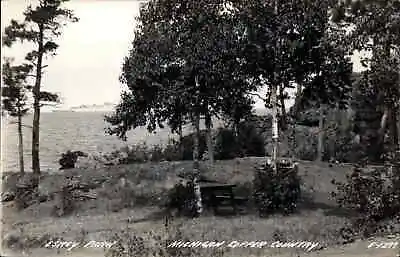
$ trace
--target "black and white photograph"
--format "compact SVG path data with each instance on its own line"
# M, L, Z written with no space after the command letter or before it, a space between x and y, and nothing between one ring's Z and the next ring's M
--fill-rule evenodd
M0 257L340 257L400 257L400 0L1 0L1 83L0 110L1 114L0 161Z

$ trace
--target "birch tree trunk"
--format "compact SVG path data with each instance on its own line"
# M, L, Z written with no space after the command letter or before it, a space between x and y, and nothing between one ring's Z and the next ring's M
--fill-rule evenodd
M277 91L278 85L276 84L277 76L276 71L274 71L274 83L271 87L271 92L272 114L272 138L273 144L272 163L273 169L276 174L278 170L277 165L278 159L277 161L278 155L278 137L279 139L277 112ZM278 9L278 0L275 0L274 5L274 12L276 16L279 14ZM279 42L278 40L277 45L276 49L279 49Z
M196 203L196 213L198 217L202 212L202 200L200 187L199 182L200 177L199 156L199 152L200 130L200 115L199 111L196 111L193 122L194 122L194 129L195 131L193 141L193 181L194 191ZM197 89L199 86L198 78L196 76L195 81ZM199 98L199 91L197 91L197 95Z
M24 160L23 139L22 122L22 117L20 114L18 117L18 138L19 140L18 145L19 159L20 173L23 174L24 174Z
M271 92L272 112L272 135L273 145L272 162L273 168L275 172L277 172L277 168L278 148L278 140L279 136L278 127L277 106L277 88L274 84L271 88Z
M193 140L194 142L193 147L193 170L194 174L193 179L194 190L196 202L196 212L199 216L202 212L202 201L200 188L199 181L200 177L199 158L199 148L200 126L200 116L201 115L197 114L196 115L194 122L195 131Z
M281 122L281 129L282 131L286 131L287 127L287 117L285 103L284 93L284 89L283 85L281 85L279 91L279 98L281 110L281 118L280 116Z

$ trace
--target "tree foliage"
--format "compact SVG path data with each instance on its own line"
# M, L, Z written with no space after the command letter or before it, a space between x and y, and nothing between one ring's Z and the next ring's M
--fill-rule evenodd
M17 117L25 115L29 110L28 96L27 94L31 86L27 83L28 75L33 67L29 64L17 65L12 65L12 60L6 59L3 65L2 75L3 79L2 94L2 101L3 107L7 112L10 116Z
M139 24L129 56L125 59L121 79L128 87L128 92L124 93L122 100L114 116L105 118L114 127L109 131L123 138L128 129L146 124L151 132L167 122L175 128L177 124L184 120L191 120L195 114L202 115L218 115L223 113L229 104L226 100L242 99L244 93L251 85L245 81L240 69L238 36L233 16L226 12L222 12L224 2L215 0L209 1L150 1L140 10Z
M372 0L367 1L347 1L341 2L333 12L333 17L336 22L346 24L352 25L353 29L350 34L348 41L354 50L360 50L369 51L370 55L363 59L362 63L367 69L365 73L365 81L376 94L378 111L382 111L381 124L379 131L381 144L383 141L385 132L388 127L390 131L391 145L398 146L397 118L400 96L399 87L400 79L399 75L400 37L400 5L399 1L393 0L382 1Z

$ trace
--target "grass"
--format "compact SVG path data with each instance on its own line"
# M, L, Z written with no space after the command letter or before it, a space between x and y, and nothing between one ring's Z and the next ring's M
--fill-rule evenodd
M143 237L145 242L150 242L151 236L157 235L165 238L165 219L158 206L162 202L166 192L179 179L178 174L192 171L192 163L188 161L122 165L93 170L82 170L76 169L54 174L44 174L41 181L41 191L51 195L58 190L65 176L72 176L83 183L96 185L97 199L78 203L77 208L72 215L59 218L51 217L51 209L55 202L51 201L32 206L20 212L15 212L11 202L3 206L3 237L23 237L19 231L22 227L25 234L32 238L41 238L45 236L63 238L67 240L110 240L115 233L121 234L128 229L137 236ZM299 165L299 172L302 179L304 197L297 213L289 216L275 215L265 218L259 218L252 210L246 214L234 216L216 216L208 212L196 219L174 218L168 227L179 227L183 238L188 238L192 241L199 240L236 241L274 241L278 240L287 241L294 240L319 242L323 246L333 246L341 243L340 229L349 222L350 214L336 208L334 202L329 196L334 187L330 182L333 178L338 181L344 181L346 172L350 171L351 167L344 165L329 166L328 164L301 161ZM212 170L207 170L206 164L202 164L203 173L210 178L239 185L236 192L240 195L250 194L254 167L264 162L265 158L245 158L217 162ZM230 256L248 254L256 256L267 256L275 251L270 249L224 249L224 256ZM127 191L121 190L120 186L121 178L125 178L130 184ZM6 182L3 187L12 191L12 184ZM201 256L212 256L209 252L201 250Z

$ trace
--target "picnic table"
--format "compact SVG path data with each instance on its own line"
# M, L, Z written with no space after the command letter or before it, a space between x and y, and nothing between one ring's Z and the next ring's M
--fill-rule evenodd
M247 199L242 197L235 197L234 192L235 184L228 184L215 182L211 182L207 181L208 182L200 182L200 189L204 205L207 206L212 207L216 214L219 206L226 206L228 205L232 207L234 212L237 213L237 204L247 201Z

